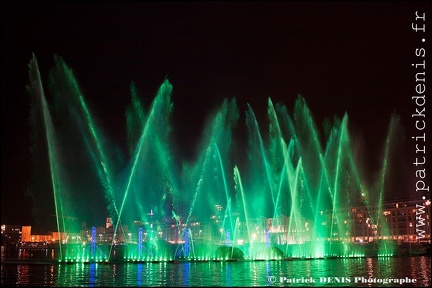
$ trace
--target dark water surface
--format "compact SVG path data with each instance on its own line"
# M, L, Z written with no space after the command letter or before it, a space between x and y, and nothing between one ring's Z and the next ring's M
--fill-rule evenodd
M431 286L431 257L427 256L409 257L364 258L270 261L204 262L156 263L112 263L108 264L94 263L64 264L35 259L6 259L2 256L1 271L1 286L49 286L80 287L171 286L353 286L374 287ZM390 282L402 281L411 283L398 284Z

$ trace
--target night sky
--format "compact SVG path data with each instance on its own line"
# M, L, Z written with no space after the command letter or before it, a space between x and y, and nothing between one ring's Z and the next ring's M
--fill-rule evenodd
M49 71L54 63L54 55L61 56L75 73L89 106L108 136L118 143L126 143L125 110L130 101L130 85L133 80L148 107L166 77L173 85L173 140L182 158L193 158L206 121L210 114L222 104L223 99L236 97L240 114L238 132L239 142L244 141L245 127L244 113L248 102L254 110L261 125L267 126L267 99L286 105L291 113L298 94L304 97L319 128L325 119L348 114L350 131L363 144L364 160L369 170L374 170L381 165L384 144L390 119L393 112L400 115L406 142L400 153L404 167L399 167L399 178L406 180L401 188L388 198L413 197L414 167L412 163L415 149L411 137L415 131L411 114L415 112L415 103L410 99L415 91L415 74L410 64L419 62L414 53L415 48L425 47L429 56L432 51L430 33L425 34L426 42L422 44L420 35L411 29L416 10L427 13L427 27L430 31L431 4L426 1L388 2L273 2L105 2L76 3L68 1L63 3L2 4L1 170L1 224L32 224L31 199L25 196L33 170L30 153L30 97L24 88L28 83L28 64L34 52L37 58L43 82L47 84ZM430 124L430 82L427 88L427 119ZM430 65L425 72L430 81Z

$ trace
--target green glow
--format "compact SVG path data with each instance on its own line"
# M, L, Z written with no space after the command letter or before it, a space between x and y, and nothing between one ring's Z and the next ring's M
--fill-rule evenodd
M55 151L57 145L55 145L55 139L51 117L49 114L48 106L46 102L44 92L41 81L40 73L39 73L37 61L34 55L29 65L30 77L30 91L35 97L39 97L42 104L43 120L45 124L46 134L46 138L48 146L49 162L51 173L51 177L54 196L54 201L57 220L57 227L58 231L66 231L64 219L65 220L62 202L63 199L60 194L60 186L59 182L60 180L58 174L56 173L57 169L56 165L58 161L56 158L57 154ZM60 245L60 253L59 260L63 259L62 245Z
M109 207L115 211L110 211L112 216L118 217L118 211L114 199L112 183L112 177L108 167L108 161L101 143L99 134L94 123L79 87L71 69L64 63L62 57L55 57L56 67L56 71L60 76L58 77L65 77L71 94L76 97L81 108L86 121L88 130L95 145L96 155L100 158L95 162L101 181L106 189L106 195Z
M71 102L70 115L60 114L60 119L72 115L80 139L90 163L89 168L99 182L87 190L95 194L102 192L104 202L99 203L114 220L111 239L98 239L94 255L90 254L90 239L79 239L80 244L68 243L60 246L60 260L84 263L110 261L114 253L124 253L120 257L128 261L171 261L177 248L183 244L185 231L193 226L204 227L210 221L214 232L204 232L201 238L196 228L190 235L191 250L187 260L199 261L232 259L236 252L239 259L280 260L285 258L318 259L329 257L363 257L368 253L363 246L353 243L351 214L346 210L358 196L362 198L371 217L371 223L382 227L381 233L388 235L381 208L373 212L372 202L382 206L386 181L391 165L391 144L398 122L392 117L385 145L385 153L378 183L367 183L356 160L348 124L348 113L340 120L336 119L325 135L321 134L303 98L299 97L295 103L293 119L281 104L274 105L269 97L267 104L268 136L260 125L251 106L247 104L246 125L248 130L247 149L237 149L249 157L243 166L235 162L233 133L239 117L236 101L225 100L206 125L193 159L177 159L171 144L172 85L166 79L162 84L148 110L144 108L135 85L131 85L131 103L125 110L127 135L128 158L119 160L114 156L116 148L102 132L87 103L70 68L60 58L56 58L56 68L50 80L57 102L62 96ZM46 100L35 57L30 63L30 90L40 103L48 151L48 159L58 231L68 237L77 229L74 219L84 220L94 210L95 203L81 203L78 190L89 183L70 184L78 180L67 178L75 172L69 171L67 151L62 150L62 126L55 121L55 105L49 106ZM394 248L384 240L379 243L379 257L392 255ZM137 243L137 227L145 227L146 235L142 243ZM167 235L166 222L181 236ZM117 236L125 247L114 248ZM215 252L219 247L224 247L219 256ZM122 230L123 224L128 225L129 231ZM104 220L107 215L96 215Z
M383 166L379 185L379 196L377 213L376 218L377 222L376 223L379 228L381 225L381 235L386 236L390 235L389 231L389 227L385 221L382 211L382 205L384 193L386 175L388 171L387 171L389 159L389 154L391 137L393 136L396 123L399 119L393 115L390 122L388 134L386 140L385 146L385 150L383 162ZM379 248L380 253L383 253L387 255L393 251L394 247L388 247L387 241L383 241Z
M242 184L240 173L236 165L234 168L234 176L236 185L236 189L240 190L241 195L242 199L244 216L245 216L246 225L248 240L250 244L249 250L249 254L251 254L252 244L252 242L250 238L250 230L249 217L247 211L246 203L246 199L244 194L244 190Z
M216 143L213 143L214 145L217 156L218 161L220 166L220 172L222 176L225 193L226 198L229 205L227 205L227 211L229 211L230 228L230 229L235 231L235 229L233 229L233 222L231 208L231 197L229 196L229 192L224 170L223 166L222 159L219 149ZM229 206L229 210L228 209Z
M263 142L260 131L259 130L258 123L256 119L255 115L252 109L248 103L248 108L249 112L252 117L253 125L257 132L259 149L262 159L261 159L263 164L265 168L265 174L267 178L267 183L269 187L270 193L272 197L273 205L274 207L276 200L274 199L275 197L273 192L272 185L273 181L271 177L271 171L265 151L264 143Z

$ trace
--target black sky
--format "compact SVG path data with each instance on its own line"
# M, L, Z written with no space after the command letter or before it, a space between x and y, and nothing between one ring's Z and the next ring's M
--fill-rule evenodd
M125 142L125 108L130 102L129 86L133 80L148 105L166 76L172 84L174 108L173 120L175 124L174 137L181 153L192 158L196 143L200 137L206 117L221 104L224 98L236 97L241 115L239 123L243 126L246 103L250 103L262 125L267 125L266 111L268 96L276 103L284 103L291 112L298 94L303 95L319 125L327 118L348 113L351 131L365 140L365 160L373 168L381 161L382 147L392 112L399 114L406 130L407 146L405 157L411 162L414 148L409 139L414 130L411 115L416 107L411 99L415 86L414 74L410 64L417 60L414 54L415 47L426 47L430 54L430 33L425 35L426 43L410 28L417 10L431 15L431 5L427 1L387 2L262 2L67 2L45 2L30 4L2 4L2 125L1 222L8 224L31 224L30 200L24 197L31 175L29 114L30 110L30 98L26 93L25 86L28 82L28 64L34 52L45 83L55 55L61 56L73 70L91 108L110 137L117 138L119 143ZM407 178L414 178L411 165L407 169ZM431 99L429 86L426 98Z

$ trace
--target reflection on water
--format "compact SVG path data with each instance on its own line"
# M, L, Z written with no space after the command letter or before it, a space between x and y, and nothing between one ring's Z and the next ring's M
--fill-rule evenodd
M93 287L95 286L96 265L95 263L91 263L90 265L89 263L89 279L90 285L88 286Z
M366 287L383 286L391 287L400 285L382 284L354 283L355 277L362 277L367 280L395 278L400 279L408 278L414 279L418 282L403 286L431 286L431 258L426 256L411 257L369 258L342 259L277 261L226 262L142 263L137 264L131 263L113 264L89 263L59 264L55 263L33 262L20 263L2 259L1 268L1 285L57 286L72 287L80 286L97 287L106 286L115 287L130 286L134 287L139 286L309 286L362 286ZM316 279L315 283L302 283L292 284L290 279L302 279ZM328 277L334 277L349 278L351 282L340 283L336 280Z

